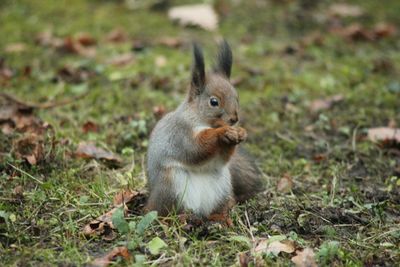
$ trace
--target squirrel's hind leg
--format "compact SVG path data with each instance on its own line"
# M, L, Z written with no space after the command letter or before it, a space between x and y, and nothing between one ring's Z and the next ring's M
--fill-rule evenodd
M252 197L259 192L263 190L263 185L261 179L261 173L251 158L244 150L239 148L232 157L230 161L230 167L229 167L232 179L232 182L235 199L238 202L242 202Z
M174 212L176 208L175 205L176 199L175 195L172 191L173 186L171 185L172 181L170 175L169 177L170 172L166 172L159 178L160 182L155 183L153 187L150 189L150 193L149 198L145 207L145 212L152 211L152 210L157 211L159 216L166 216L170 213Z

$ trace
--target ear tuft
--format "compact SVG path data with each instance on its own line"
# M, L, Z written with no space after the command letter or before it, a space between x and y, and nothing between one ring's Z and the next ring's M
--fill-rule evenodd
M197 43L193 43L193 56L192 77L192 87L193 87L197 88L198 92L196 93L200 93L200 89L204 86L205 82L205 70L204 57L201 49Z
M214 71L223 75L229 79L231 74L232 62L232 60L233 62L231 49L229 45L226 41L227 40L223 40L220 45L219 51L217 57L217 62L215 68L214 66Z

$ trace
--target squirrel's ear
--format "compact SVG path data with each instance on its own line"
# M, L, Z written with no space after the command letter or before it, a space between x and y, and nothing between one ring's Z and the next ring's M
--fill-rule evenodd
M223 75L227 78L229 79L231 74L232 62L232 54L231 49L229 45L226 41L227 40L223 40L220 45L219 52L218 52L216 65L214 67L214 71Z
M205 84L205 70L204 59L202 51L200 47L195 43L193 45L193 58L192 73L192 77L190 93L191 97L193 98L197 95L201 94Z

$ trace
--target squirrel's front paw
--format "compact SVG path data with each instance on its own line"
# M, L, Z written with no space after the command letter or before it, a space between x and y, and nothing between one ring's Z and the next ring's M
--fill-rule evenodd
M221 138L224 143L234 145L238 144L247 138L247 133L245 129L240 127L236 127L226 126L225 129L224 133Z

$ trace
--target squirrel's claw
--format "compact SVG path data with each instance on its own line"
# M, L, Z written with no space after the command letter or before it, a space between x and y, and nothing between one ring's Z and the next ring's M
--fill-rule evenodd
M238 144L246 139L247 135L247 133L245 129L240 127L233 127L227 126L224 133L222 137L222 141L227 144L234 145Z

